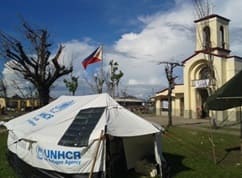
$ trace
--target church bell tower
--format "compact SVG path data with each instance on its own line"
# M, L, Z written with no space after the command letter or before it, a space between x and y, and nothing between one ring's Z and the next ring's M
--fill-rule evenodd
M228 30L230 20L221 16L213 14L200 19L194 21L196 24L196 52L202 51L204 52L208 52L219 55L225 55L225 56L229 55L230 51L229 42L229 28Z

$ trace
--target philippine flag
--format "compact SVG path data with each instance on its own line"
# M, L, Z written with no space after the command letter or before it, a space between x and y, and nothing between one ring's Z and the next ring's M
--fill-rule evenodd
M84 69L86 69L88 65L94 63L102 61L102 55L103 51L102 50L102 46L99 47L90 55L82 61L82 66L83 64Z

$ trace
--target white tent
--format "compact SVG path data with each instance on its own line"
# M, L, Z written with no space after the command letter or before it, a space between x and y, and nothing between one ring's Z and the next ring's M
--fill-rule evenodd
M106 173L111 163L107 163L110 159L115 166L115 159L110 157L114 157L123 153L123 163L127 169L134 168L136 163L150 152L152 153L160 171L161 171L161 161L162 157L161 148L161 132L162 128L149 122L138 116L121 106L107 94L97 94L99 95L76 96L62 96L49 104L39 109L16 118L4 124L7 128L9 132L8 141L8 150L29 165L33 167L49 171L54 171L59 173L72 174L89 174L90 172L97 173ZM121 167L120 159L117 158L117 164ZM117 147L122 143L122 149Z

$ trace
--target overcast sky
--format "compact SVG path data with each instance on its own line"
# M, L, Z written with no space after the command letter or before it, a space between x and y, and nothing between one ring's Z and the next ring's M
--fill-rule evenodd
M164 66L156 64L162 61L171 61L180 62L193 54L195 49L195 27L193 21L198 18L191 0L87 0L52 0L30 1L9 0L1 3L0 10L0 30L1 30L18 37L19 33L18 29L22 18L38 28L47 28L51 34L51 41L57 49L59 44L64 44L65 46L60 62L67 64L73 61L74 67L74 75L79 76L80 83L77 94L81 95L93 92L84 86L83 80L80 79L85 75L93 75L93 69L96 65L89 68L85 72L80 62L100 45L104 45L104 63L108 63L112 59L118 62L124 75L121 81L121 89L132 95L139 97L145 98L166 87L167 83L164 72ZM242 56L242 23L241 19L242 5L242 0L211 0L211 9L212 13L220 15L230 19L230 39L232 54ZM67 90L63 85L63 78L57 82L52 90L52 96L58 96L64 94L69 94ZM3 72L6 79L10 82L14 76L10 71L4 70ZM182 69L175 71L178 76L177 83L182 83Z

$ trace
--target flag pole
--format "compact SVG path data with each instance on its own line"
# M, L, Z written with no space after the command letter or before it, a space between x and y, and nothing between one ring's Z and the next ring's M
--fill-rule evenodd
M104 83L104 77L105 79L104 75L105 77L104 70L104 51L103 44L101 44L102 55L101 58L102 56L101 67L101 74L102 80L101 78L102 81L100 82ZM102 88L102 90L103 90L103 89ZM101 92L102 94L102 91Z
M100 62L102 62L101 67L103 71L103 67L104 55L104 49L102 44L101 46L102 54L101 59L102 57L102 61Z

